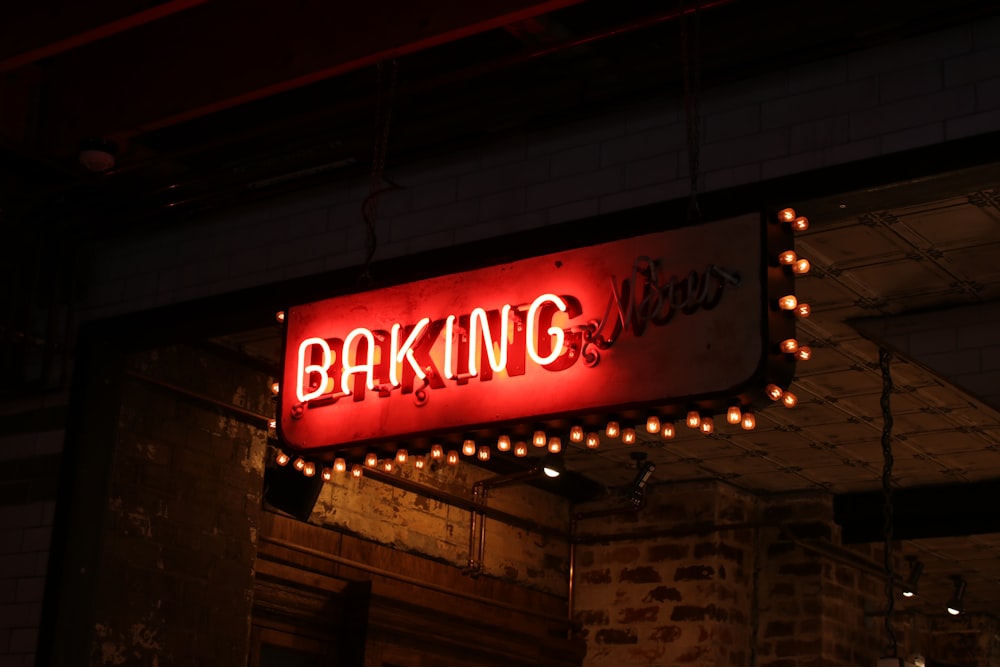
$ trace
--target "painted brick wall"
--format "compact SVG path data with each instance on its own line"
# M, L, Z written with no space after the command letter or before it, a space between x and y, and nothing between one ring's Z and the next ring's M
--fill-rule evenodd
M801 64L703 91L703 188L714 190L994 131L1000 124L1000 23L994 18L835 58ZM383 196L377 228L379 260L686 196L688 187L683 116L678 97L625 99L619 108L559 124L515 132L444 155L407 164L390 164L389 176L403 188ZM360 264L365 250L360 205L367 193L367 179L331 182L329 187L268 201L146 237L120 240L96 250L87 316L96 317L155 306Z

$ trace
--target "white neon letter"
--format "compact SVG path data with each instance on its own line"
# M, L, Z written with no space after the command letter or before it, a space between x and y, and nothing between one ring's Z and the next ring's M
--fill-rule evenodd
M444 375L446 379L453 379L455 374L453 370L453 359L454 333L454 323L456 320L456 316L450 315L446 318L445 331L444 370Z
M559 357L563 350L565 335L562 329L552 326L548 328L546 335L555 336L556 340L551 353L544 358L539 356L535 330L536 324L536 316L539 308L545 303L552 303L562 312L567 312L567 306L561 298L553 294L549 293L541 295L534 300L528 310L526 328L526 347L527 353L532 360L539 365L544 366L553 362Z
M299 401L303 403L323 395L326 388L327 373L332 362L332 352L326 340L316 337L304 339L300 344L298 354L297 378L296 395ZM322 364L306 364L305 359L307 350L314 345L319 345L322 351ZM306 392L306 379L311 377L312 373L318 373L321 377L318 388L312 391Z
M486 355L489 363L494 372L500 372L505 370L507 361L507 334L511 305L504 305L501 312L500 334L497 341L493 340L492 333L489 327L487 313L483 308L474 308L470 314L469 349L469 376L478 376L478 370L476 366L476 358L478 350L477 322L482 324L482 334L486 350ZM498 359L494 347L495 342L500 344L499 358Z
M345 396L352 393L347 382L349 376L353 374L366 373L366 385L369 390L374 390L374 366L375 342L373 333L368 328L356 328L348 334L343 343L343 369L341 375L341 391ZM356 337L364 337L367 341L367 349L366 358L364 363L349 363L351 345ZM355 362L357 361L355 353Z
M397 365L406 361L410 366L418 378L422 380L426 378L426 374L418 365L413 354L412 347L423 333L430 322L429 318L425 317L416 324L410 334L400 347L399 342L399 333L401 329L401 325L397 323L392 326L391 334L390 383L397 388L401 383L398 372Z

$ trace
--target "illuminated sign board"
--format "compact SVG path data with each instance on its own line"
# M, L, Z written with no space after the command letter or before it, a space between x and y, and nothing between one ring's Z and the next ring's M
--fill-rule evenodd
M536 423L575 415L596 414L731 398L763 384L762 373L770 354L767 225L755 214L517 261L292 307L286 313L285 357L278 423L283 441L294 450L333 448L516 423Z

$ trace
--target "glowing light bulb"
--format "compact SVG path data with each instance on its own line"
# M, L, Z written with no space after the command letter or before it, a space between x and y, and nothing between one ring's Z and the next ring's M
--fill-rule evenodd
M809 260L803 258L799 258L793 265L793 269L792 269L795 274L804 274L808 273L811 267Z
M792 250L786 250L778 255L778 261L780 265L792 265L796 261L797 257L796 253Z
M634 428L630 427L625 427L627 428L622 429L622 440L623 444L630 445L636 443L636 432Z
M462 453L466 456L473 456L476 452L476 445L473 439L465 439L462 446Z
M382 461L381 466L384 472L388 473L393 471L393 459L386 459Z
M298 471L303 471L305 467L306 463L304 459L299 457L293 462L293 468Z
M418 455L414 457L414 467L419 470L423 470L426 466L426 458L422 455Z
M366 453L365 464L366 466L371 468L375 467L378 463L378 459L377 455L373 452Z
M333 470L338 473L342 473L346 471L347 468L345 459L337 457L334 462Z
M656 415L650 415L647 419L646 425L646 429L648 433L657 433L660 431L661 423L659 417Z
M283 311L277 311L275 314L275 318L278 323L284 323L286 319L286 313Z
M609 421L606 426L605 435L610 438L615 438L619 437L620 433L620 427L618 421Z
M269 430L275 430L276 428L276 419L270 419L268 422L268 426Z
M571 427L569 435L569 440L575 443L579 443L584 441L584 431L582 426L578 425L575 425Z
M792 222L791 226L793 230L798 231L806 231L809 227L809 220L804 216L798 216Z
M665 423L662 429L661 434L664 439L673 439L676 434L675 428L673 423Z
M599 447L600 441L599 435L595 432L587 433L585 443L587 448L591 449L595 449Z
M794 310L798 304L797 299L794 295L786 295L778 299L778 305L781 310Z
M329 481L333 478L333 473L332 469L328 467L323 467L321 474L323 481Z
M740 406L730 406L727 410L727 414L726 419L729 424L737 424L741 421L742 413Z
M799 303L795 311L797 316L804 318L809 317L811 313L811 308L809 304L803 303Z
M782 401L783 405L787 408L791 408L796 406L798 402L798 398L795 394L786 391L782 397Z
M363 473L363 467L359 464L353 464L351 468L351 474L353 478L358 478L362 477Z
M459 455L457 451L453 450L449 450L446 455L446 463L449 465L457 465L459 461Z
M786 208L778 211L777 217L780 222L792 222L796 218L796 214L793 208Z
M278 382L273 382L271 385L271 392L276 395L279 394L280 390L280 383Z
M498 451L506 452L511 450L511 443L509 435L499 435L497 442L497 447Z
M290 460L289 455L284 452L278 452L275 458L275 463L279 466L283 466L287 465Z
M549 438L547 446L550 453L558 453L562 451L561 438L554 436Z
M698 411L692 411L687 412L686 423L689 428L698 428L701 422L701 417Z
M514 456L521 458L528 456L528 447L526 442L522 441L517 441L514 446Z
M798 341L793 338L783 340L779 345L779 348L782 352L787 353L795 353L798 348Z
M751 412L745 412L742 417L741 425L744 430L754 430L756 426L756 422L755 415Z
M712 417L705 417L701 419L699 427L700 431L704 434L709 434L713 432L714 428L714 422Z
M807 361L811 359L812 353L811 348L807 346L802 346L798 348L796 354L796 358L802 361Z
M784 391L778 386L774 384L769 384L765 386L765 391L767 395L772 401L776 401L780 399Z
M430 451L430 455L433 460L439 460L443 459L444 455L444 451L442 445L436 444L431 447Z
M401 465L407 463L409 456L407 450L402 448L397 450L396 457L396 462Z
M547 443L547 438L545 432L540 430L538 430L533 433L532 444L536 447L545 447Z
M305 462L301 470L304 476L309 477L313 477L316 472L316 468L314 462L308 461L310 462Z
M491 455L491 451L489 447L484 445L479 447L477 453L477 458L481 461L488 461Z

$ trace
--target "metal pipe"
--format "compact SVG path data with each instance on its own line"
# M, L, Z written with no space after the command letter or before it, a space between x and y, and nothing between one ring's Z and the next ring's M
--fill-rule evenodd
M485 527L486 515L480 514L479 529L479 545L477 557L478 564L478 568L472 575L477 576L484 572L485 546L486 534ZM481 490L481 503L485 509L487 503L488 488L483 486Z
M271 417L259 414L247 409L214 398L162 380L138 373L132 370L127 370L125 374L129 377L180 394L197 401L214 406L233 415L259 422L265 429L268 425Z

